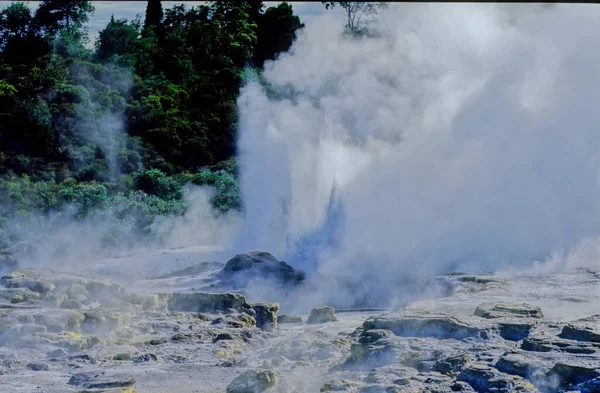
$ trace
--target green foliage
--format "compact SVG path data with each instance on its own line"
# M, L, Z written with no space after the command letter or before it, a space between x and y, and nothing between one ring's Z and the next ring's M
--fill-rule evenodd
M264 14L259 17L259 21L257 37L257 43L254 55L254 64L261 68L266 60L274 60L278 53L287 52L295 38L295 32L299 29L304 27L299 18L293 14L292 5L284 2L275 7L270 7Z
M235 178L229 173L224 170L216 171L204 170L197 174L183 176L183 181L199 186L212 186L215 190L215 194L211 202L212 202L213 206L223 212L231 210L241 210L241 195L239 185Z
M369 25L372 21L372 17L376 15L381 9L385 9L388 5L384 2L338 2L322 1L322 4L328 9L333 9L337 6L345 10L347 21L346 26L347 32L353 35L359 36L370 33L369 29Z
M155 217L184 214L186 207L184 195L188 184L214 188L213 206L223 212L241 208L235 153L238 114L236 102L249 65L259 66L290 48L296 32L303 25L287 3L264 10L263 2L217 1L194 7L176 5L163 12L161 1L149 0L145 21L112 18L99 34L93 50L88 48L85 25L94 9L90 1L68 0L42 0L34 14L23 2L14 2L0 11L0 214L0 241L16 241L16 223L32 223L32 217L64 216L82 220L91 218L116 227L106 241L117 241L128 233L143 237L151 232Z
M134 184L137 189L143 191L148 194L157 196L162 199L167 200L182 200L182 193L181 186L172 178L167 176L161 171L157 169L151 169L137 175L134 179Z

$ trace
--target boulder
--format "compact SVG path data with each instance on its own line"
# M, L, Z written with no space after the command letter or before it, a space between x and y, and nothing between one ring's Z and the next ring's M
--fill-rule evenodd
M61 332L67 330L72 330L80 326L85 319L84 314L78 311L73 310L55 309L45 309L34 315L34 320L36 324L46 326L47 330L53 332Z
M277 384L278 380L278 374L272 371L257 369L259 370L249 370L237 376L226 388L226 393L255 393L272 392Z
M406 337L431 337L441 339L449 339L447 338L461 339L472 337L476 338L481 336L485 329L479 328L450 315L442 314L433 314L410 311L405 312L393 313L373 318L368 320L363 323L363 329L367 330L376 329L383 329L392 331L396 335Z
M28 363L27 366L28 368L34 371L48 371L50 368L48 364L47 363L37 362L30 362L32 363Z
M562 338L572 340L589 342L600 343L600 316L593 316L588 318L578 320L564 326L559 336Z
M237 255L227 262L225 266L216 277L227 282L227 285L237 288L242 288L246 286L249 281L256 279L262 279L274 281L275 283L289 285L295 285L303 281L305 277L304 273L296 270L284 261L277 260L274 256L267 252L257 251L250 251Z
M256 326L263 330L267 331L271 331L278 328L278 319L277 314L280 308L279 303L275 302L270 302L266 303L255 303L251 305L255 312Z
M472 364L459 373L456 380L468 383L476 392L512 392L517 391L524 392L539 393L539 390L533 386L530 382L518 376L505 374L491 367L484 364Z
M498 323L499 330L500 336L506 340L513 341L520 341L528 337L531 331L536 324L533 322L520 322L518 320L514 321L510 321L502 322Z
M308 324L315 324L320 323L333 322L337 321L335 314L335 308L328 306L321 306L313 309L307 321Z
M32 272L25 269L26 270L19 270L0 278L0 283L7 288L26 288L43 296L45 296L51 292L56 286L50 282L44 279L38 278Z
M598 352L600 349L600 343L583 342L581 341L569 340L553 336L542 336L538 337L529 337L523 340L520 348L527 351L540 352L563 352L575 354L592 354Z
M518 304L502 302L497 303L483 303L476 308L474 315L487 319L504 318L506 317L511 318L543 318L543 313L540 307L527 304Z
M212 293L204 292L182 293L177 292L169 294L159 294L168 299L167 304L169 311L197 312L207 312L224 311L228 309L234 309L240 311L250 308L244 295L233 293Z
M69 385L90 389L106 389L132 386L135 382L135 378L131 375L125 374L116 374L108 375L101 373L84 372L73 375L68 382Z

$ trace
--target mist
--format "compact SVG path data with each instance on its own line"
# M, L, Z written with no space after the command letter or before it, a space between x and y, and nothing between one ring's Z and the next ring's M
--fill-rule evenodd
M377 37L356 39L345 35L337 17L329 13L301 32L289 53L265 65L264 77L280 95L271 97L255 78L243 87L238 103L240 108L239 153L247 224L236 245L238 249L264 249L309 272L314 290L301 301L328 301L342 305L401 301L410 296L416 284L440 272L467 270L478 272L529 266L571 248L600 229L598 131L597 88L600 78L595 70L600 66L598 26L600 10L592 5L390 4L376 22ZM343 219L332 219L332 210L342 211ZM332 200L332 185L336 184L336 199Z

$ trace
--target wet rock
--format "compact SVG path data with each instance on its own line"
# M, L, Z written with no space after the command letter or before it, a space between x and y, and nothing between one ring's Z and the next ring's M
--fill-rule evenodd
M273 391L278 381L278 376L276 372L259 369L257 370L250 370L243 373L238 376L227 386L226 391L228 393L260 393Z
M168 310L173 311L196 312L200 313L205 312L212 312L220 310L234 309L240 311L250 308L244 295L233 293L214 293L204 292L182 293L163 294L168 300Z
M493 368L483 364L472 364L459 373L456 380L468 383L476 392L491 392L495 391L502 392L511 392L515 391L526 392L540 392L531 383L521 377L505 374Z
M30 369L34 371L48 371L50 368L48 364L39 362L31 362L33 363L28 363L27 366Z
M540 307L527 304L518 304L502 302L497 303L483 303L476 308L474 315L488 319L503 318L507 317L518 318L543 318L543 313Z
M263 330L268 331L272 331L278 327L278 319L277 314L279 310L279 303L273 302L267 303L256 303L252 304L252 308L255 310L255 314L256 326Z
M101 373L101 374L89 372L74 374L68 382L69 385L91 389L102 389L124 387L132 386L135 382L135 378L133 376L126 374L118 374L108 375Z
M304 273L296 270L285 262L277 260L274 256L266 252L258 251L250 251L237 255L227 262L222 271L218 274L218 278L234 288L242 288L246 286L249 281L257 279L271 280L279 284L291 285L295 285L303 281L305 277Z
M413 311L394 314L388 314L365 321L362 328L366 330L377 329L383 329L392 331L395 335L407 337L432 337L440 339L449 339L447 338L461 339L469 337L479 337L484 330L452 316L444 314L434 314L413 312Z
M302 318L298 316L286 314L283 314L278 316L278 322L279 324L283 324L302 323L303 322Z
M335 315L335 308L328 306L321 306L313 309L307 321L308 324L312 324L332 322L338 321Z

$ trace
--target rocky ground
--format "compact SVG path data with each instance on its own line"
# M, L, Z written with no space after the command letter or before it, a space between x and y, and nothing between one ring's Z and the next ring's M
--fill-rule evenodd
M265 252L244 253L226 262L193 262L194 251L168 253L180 263L171 265L171 271L152 269L119 278L118 271L123 259L98 264L96 269L65 267L55 269L10 267L0 281L0 392L216 392L239 393L280 392L474 392L600 392L600 268L573 269L553 274L470 275L451 274L435 278L428 286L434 295L400 310L339 312L330 307L318 307L307 315L288 315L276 302L256 302L242 294L248 281L267 280L276 288L289 290L302 281L304 275Z

